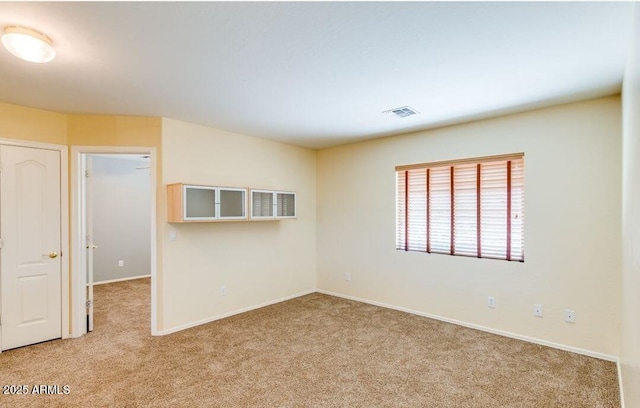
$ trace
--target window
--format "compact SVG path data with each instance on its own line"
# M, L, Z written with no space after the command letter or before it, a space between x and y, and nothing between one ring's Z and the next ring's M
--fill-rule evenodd
M513 261L524 261L524 154L396 167L396 248L400 250L502 259Z

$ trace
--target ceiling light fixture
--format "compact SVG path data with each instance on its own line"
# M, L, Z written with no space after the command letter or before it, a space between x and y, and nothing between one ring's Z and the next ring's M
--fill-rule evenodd
M11 54L24 60L37 63L44 63L49 62L54 59L56 53L52 45L51 39L45 35L29 28L17 26L8 26L4 28L4 33L1 39L3 44Z

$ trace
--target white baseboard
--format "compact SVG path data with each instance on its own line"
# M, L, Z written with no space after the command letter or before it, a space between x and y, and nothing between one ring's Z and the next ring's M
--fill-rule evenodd
M380 302L370 300L319 289L316 292L328 295L369 304L421 316L478 330L520 340L553 348L571 352L613 362L617 362L617 357L601 353L565 345L518 334L490 328L483 326L444 317L410 309Z
M276 299L263 303L218 315L194 322L178 326L170 329L159 331L152 335L157 335L159 336L166 335L177 332L211 322L233 316L239 314L258 309L275 304L317 292L313 289L292 295Z
M623 389L622 372L620 359L618 358L616 361L618 377L619 387L619 392L620 398L621 408L625 408L624 391Z
M94 286L97 285L112 283L125 281L139 279L145 278L149 278L152 276L150 275L140 275L142 276L127 277L125 278L115 279L103 281L93 282Z

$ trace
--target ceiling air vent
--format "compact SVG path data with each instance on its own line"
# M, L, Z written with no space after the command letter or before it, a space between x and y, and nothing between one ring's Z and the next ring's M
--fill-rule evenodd
M394 115L398 117L403 118L411 116L416 114L419 113L419 112L412 108L408 106L407 106L396 108L382 112L385 114Z

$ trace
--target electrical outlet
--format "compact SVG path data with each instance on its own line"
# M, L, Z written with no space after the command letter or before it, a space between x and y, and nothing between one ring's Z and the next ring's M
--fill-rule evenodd
M123 260L119 260L118 262L118 266L121 267L125 266L124 265L124 261Z
M534 310L534 316L539 317L543 317L543 306L540 304L534 304L533 308Z
M221 286L220 291L220 295L222 296L226 296L227 292L226 286Z
M169 233L169 240L172 241L176 241L177 239L177 234L175 230L170 230Z
M351 274L347 272L347 273L344 274L344 277L345 281L349 282L350 280L351 282Z
M496 301L495 297L491 296L488 296L490 297L487 297L487 306L490 308L495 308L496 306Z
M575 323L575 312L574 310L566 309L565 308L564 313L565 322L570 323Z

